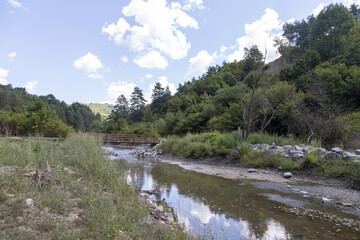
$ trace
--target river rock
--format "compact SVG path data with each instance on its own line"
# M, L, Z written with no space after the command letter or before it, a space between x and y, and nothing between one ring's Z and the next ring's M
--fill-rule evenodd
M283 147L285 151L290 151L288 150L292 149L292 146L290 145L287 145L283 146Z
M341 159L342 156L335 152L329 152L325 154L324 157L328 159L338 160Z
M324 156L327 152L324 148L317 148L310 152L311 153L313 152L320 156Z
M360 154L360 149L359 149L355 151L355 154L359 156Z
M275 142L272 142L271 148L270 146L269 149L277 149L277 144L276 146Z
M307 153L308 153L314 150L314 147L310 146L312 145L307 145L306 147L305 145L304 152Z
M343 157L346 158L357 158L358 156L349 152L343 152Z
M337 147L333 147L335 148L331 148L331 151L336 153L341 154L344 152L343 150Z
M303 152L304 151L303 148L297 145L294 145L293 149L297 151Z
M298 158L303 157L303 152L302 151L294 150L290 150L289 152L289 156L294 158Z
M284 178L291 178L292 177L292 173L290 172L285 172L283 175Z
M257 172L257 170L252 168L249 168L247 171L248 173Z
M322 197L322 202L325 203L330 203L332 200L325 197Z

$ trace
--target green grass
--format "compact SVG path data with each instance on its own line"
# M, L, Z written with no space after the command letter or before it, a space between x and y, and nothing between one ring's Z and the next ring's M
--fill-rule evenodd
M92 136L81 134L71 136L63 142L52 142L33 139L32 140L12 141L6 138L0 138L0 167L10 166L13 172L0 171L0 220L4 219L4 223L0 225L0 239L141 239L189 239L190 237L181 230L151 225L140 225L139 221L144 217L149 216L149 211L138 199L138 194L126 183L123 166L113 163L106 158L101 148L101 141ZM52 180L43 186L36 185L26 174L37 169L44 170L47 161L51 168ZM34 207L29 211L23 201L31 197L34 201ZM79 217L74 223L67 219L75 212ZM71 169L74 173L64 171L65 167ZM25 231L23 225L31 231Z

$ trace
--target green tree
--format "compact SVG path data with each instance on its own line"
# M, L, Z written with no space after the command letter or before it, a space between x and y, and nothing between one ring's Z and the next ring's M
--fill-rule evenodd
M143 112L145 105L146 101L147 102L144 97L142 91L139 87L135 87L133 93L132 91L130 102L131 120L135 122L138 122L142 120L143 116Z
M126 98L122 93L117 99L116 104L110 114L109 119L110 119L115 122L119 120L120 118L127 119L129 118L130 111L129 104Z

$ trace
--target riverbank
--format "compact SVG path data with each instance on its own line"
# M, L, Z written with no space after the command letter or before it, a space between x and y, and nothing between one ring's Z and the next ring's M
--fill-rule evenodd
M209 175L212 175L232 180L242 180L246 179L251 180L267 181L281 183L302 182L318 184L339 187L349 187L349 184L343 179L330 178L317 176L305 173L293 173L292 178L284 178L283 176L284 170L280 170L272 168L257 168L255 172L248 172L249 168L239 166L238 163L231 163L225 158L208 158L203 160L199 160L182 158L168 154L163 155L157 155L156 158L162 161L162 162L179 166L186 170L192 171Z
M180 227L167 225L163 218L170 218L170 214L165 214L160 210L166 207L160 203L149 201L146 197L142 197L126 183L125 167L117 162L110 161L104 154L100 140L88 135L78 134L70 137L61 142L51 142L39 139L27 139L16 141L6 138L0 138L0 239L7 239L192 239Z

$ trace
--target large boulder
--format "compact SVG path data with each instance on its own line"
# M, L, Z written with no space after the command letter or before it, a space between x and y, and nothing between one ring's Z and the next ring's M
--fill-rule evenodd
M317 148L310 152L310 153L314 153L320 156L324 156L327 152L326 149L322 148Z
M327 153L323 156L327 159L329 159L338 160L342 158L342 157L341 155L335 152L329 152Z
M297 151L303 152L305 150L303 148L297 145L294 145L293 149Z
M358 156L352 153L348 152L343 152L343 157L346 158L357 158Z
M289 156L293 158L298 158L303 157L303 152L301 151L294 150L290 150L289 152Z
M338 154L342 154L344 151L341 149L337 147L333 147L335 148L331 148L331 151L337 153Z

